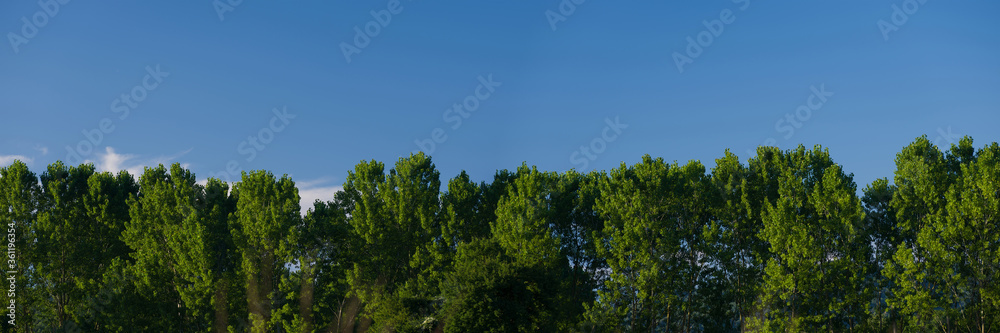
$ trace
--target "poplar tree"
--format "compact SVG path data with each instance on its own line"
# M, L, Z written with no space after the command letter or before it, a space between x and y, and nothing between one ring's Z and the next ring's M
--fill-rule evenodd
M898 189L892 200L903 242L883 271L894 283L893 295L888 304L909 318L908 325L911 329L949 331L957 330L983 332L1000 327L996 318L1000 313L997 282L1000 277L998 266L997 207L998 152L996 143L977 151L972 147L972 138L966 137L944 154L925 137L919 137L897 155L895 180Z
M852 177L823 149L759 147L746 164L727 150L708 174L701 162L671 163L646 155L637 163L602 172L544 172L525 163L515 170L498 170L490 183L477 183L464 171L449 180L443 194L437 168L423 152L398 159L388 171L380 161L363 161L349 172L343 189L330 201L317 201L302 215L295 183L286 175L279 178L264 170L245 173L233 187L215 178L199 183L192 172L177 164L147 168L138 180L126 172L97 172L92 164L68 166L56 161L36 177L22 161L0 168L0 217L16 247L14 252L17 326L0 325L1 332L96 331L262 332L279 331L312 332L462 332L585 331L589 332L886 331L994 332L1000 328L1000 146L995 142L976 149L968 136L944 151L923 136L897 153L894 177L874 180L859 195Z
M78 326L73 313L82 306L86 292L77 286L88 283L94 271L90 266L91 261L90 256L98 245L79 241L97 222L88 215L84 200L89 193L88 180L94 173L94 165L86 164L76 167L57 162L50 165L40 178L42 191L39 200L38 219L31 231L34 238L34 245L31 250L34 270L37 275L37 283L46 297L39 300L39 310L35 325L47 329L58 329Z
M600 325L609 325L608 330L643 331L655 331L670 322L670 314L676 311L678 300L673 288L678 278L674 256L679 250L678 236L670 218L671 210L668 203L671 189L668 183L670 167L662 158L654 159L646 154L641 162L631 167L624 164L609 172L609 177L600 184L601 194L596 203L596 210L605 220L604 229L596 250L606 261L610 270L608 278L597 292L599 300L589 311L588 317Z
M895 253L902 240L900 230L896 221L896 212L891 206L891 201L896 190L896 186L892 184L885 178L875 180L863 190L864 194L862 200L865 210L864 236L871 245L872 254L866 263L868 269L865 280L865 285L869 287L869 296L872 304L868 310L870 316L868 329L882 331L894 331L898 326L900 318L898 311L888 306L887 300L892 299L893 282L881 273Z
M32 264L38 260L36 252L31 246L34 242L33 230L37 221L37 211L40 189L37 176L29 170L25 162L15 161L11 165L0 168L0 223L4 228L4 246L7 250L3 272L10 271L16 272L14 276L15 292L14 299L17 310L16 318L3 317L1 326L4 332L29 332L41 310L43 291L39 287ZM5 306L9 306L11 299L8 294L8 288L4 288L0 298ZM9 286L11 281L5 280L4 286ZM10 243L14 244L15 248L9 248ZM12 318L15 325L9 325ZM5 273L5 278L11 277Z
M718 283L725 285L723 293L717 303L734 305L715 316L727 318L718 320L716 324L722 330L745 330L747 320L756 314L764 265L769 251L765 242L756 235L763 228L760 213L763 208L763 203L773 200L766 190L773 185L766 183L769 161L768 155L773 154L774 150L762 146L758 151L758 155L750 160L750 166L741 164L738 157L727 150L724 157L716 160L716 164L711 173L712 190L711 205L718 233L711 234L710 250L718 260L719 269L724 273L717 276Z
M472 182L469 175L464 170L457 176L448 181L447 191L441 196L442 206L442 230L443 250L453 256L457 246L461 243L468 243L475 239L490 237L490 224L495 216L495 209L491 212L488 207L484 196L487 185Z
M289 301L282 309L284 329L290 332L308 332L329 330L335 330L340 327L342 305L347 293L346 277L345 273L352 261L348 253L351 249L345 211L340 201L336 200L327 202L316 200L294 230L292 253L293 263L298 269L288 273L282 282L282 289ZM337 192L341 197L344 192Z
M359 163L348 176L344 189L353 204L350 221L353 233L360 241L356 262L348 275L352 291L364 303L365 315L380 330L387 330L434 326L439 320L432 315L438 311L432 299L437 293L440 276L436 274L433 255L435 242L441 242L441 227L437 217L440 207L440 175L427 155L420 153L399 159L387 176L384 172L384 164L374 161Z
M553 230L555 225L553 211L549 201L557 178L554 173L539 172L536 167L529 167L522 165L517 172L521 175L515 180L515 186L508 189L508 194L501 199L497 209L497 219L491 227L493 236L510 256L515 260L526 265L547 264L561 258L560 247L560 240Z
M133 250L134 270L142 291L155 294L165 286L171 291L169 299L174 303L183 329L204 331L214 327L215 332L227 330L229 320L227 296L230 282L233 277L232 248L227 215L232 209L226 185L217 180L208 180L207 187L197 184L193 173L176 163L168 169L162 165L145 170L139 181L140 193L129 201L131 219L124 231L123 239Z
M88 193L83 199L89 223L85 226L85 230L76 237L78 242L92 245L92 250L87 262L92 268L78 277L77 287L84 290L85 300L74 309L74 319L82 327L88 327L97 330L107 329L114 325L107 314L106 303L110 303L109 298L121 298L120 294L113 292L115 285L108 281L108 277L117 273L113 267L117 261L127 259L132 250L120 238L130 220L128 202L129 197L138 193L138 185L132 175L124 171L119 171L116 176L109 172L93 173L88 180ZM98 295L103 295L107 299L98 299Z
M564 331L573 326L571 300L573 295L568 294L570 272L566 258L561 249L560 239L557 235L552 200L558 179L554 173L539 172L537 168L521 165L513 182L498 184L508 191L497 203L496 218L490 225L491 238L476 238L458 245L454 274L450 275L443 288L447 321L444 329L449 332L478 331L501 332L544 331ZM512 175L501 170L497 175Z
M763 320L753 320L754 329L765 331L792 331L821 330L830 332L848 330L863 322L866 300L860 296L866 292L861 287L865 272L862 264L868 253L864 250L868 245L859 233L862 227L863 211L852 176L844 173L831 159L828 152L817 146L810 151L800 146L795 150L787 152L778 177L778 200L773 204L767 202L760 236L769 243L772 255L766 264L762 295L766 313Z
M232 225L235 248L241 255L240 273L247 286L246 295L249 320L252 332L268 332L277 324L272 320L272 313L281 308L278 290L280 278L284 275L292 253L290 240L294 227L300 223L300 197L294 183L287 175L277 178L268 171L242 172L241 181L234 186L233 193L237 200L236 210L232 218Z
M591 304L595 296L594 292L605 279L606 264L597 253L595 239L605 226L594 208L599 192L598 183L604 175L597 172L581 174L571 170L556 176L557 180L549 197L553 216L553 231L560 241L561 255L567 259L568 268L566 309L573 322L582 322L586 304Z

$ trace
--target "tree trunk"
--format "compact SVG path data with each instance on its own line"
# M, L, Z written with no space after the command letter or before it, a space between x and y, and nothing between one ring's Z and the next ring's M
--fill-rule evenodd
M252 274L247 277L248 282L247 293L248 310L250 317L251 332L258 332L262 333L265 331L264 327L263 318L261 315L262 309L261 311L260 288L257 274Z
M338 328L340 332L348 333L356 331L354 327L358 326L356 320L358 313L362 310L362 305L359 298L355 295L347 299L345 304L341 308L341 314L338 323Z
M272 292L274 288L273 280L274 272L274 255L272 250L266 250L262 257L260 271L259 299L259 305L258 309L260 318L262 318L263 326L262 326L266 332L268 322L270 321L272 306Z
M225 278L221 278L216 281L216 291L214 297L214 307L215 311L214 326L214 331L219 333L228 332L228 318L227 287Z
M302 275L302 279L300 289L299 308L300 306L300 317L302 320L302 326L301 328L303 332L312 332L313 324L312 308L314 295L314 282L313 271L316 267L307 267L303 266L301 269Z

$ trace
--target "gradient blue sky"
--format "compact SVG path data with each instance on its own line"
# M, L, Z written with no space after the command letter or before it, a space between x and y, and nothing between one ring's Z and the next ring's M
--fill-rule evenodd
M212 1L69 1L49 16L37 1L0 2L0 113L0 164L24 158L37 173L75 147L106 118L114 126L84 158L104 169L140 170L143 165L181 161L203 178L236 160L241 170L266 169L292 175L308 198L327 198L359 160L376 159L389 164L418 148L414 140L429 138L436 127L448 135L432 154L445 182L464 169L476 180L489 180L497 169L514 169L523 161L545 170L562 171L583 166L570 160L573 152L601 137L607 118L628 125L585 169L611 169L624 161L632 165L646 153L682 163L695 158L711 167L728 147L745 160L748 150L772 137L781 149L822 143L848 172L853 172L860 189L876 178L893 176L895 153L921 134L945 146L959 135L972 135L978 147L1000 137L1000 1L910 1L908 18L885 38L877 22L893 23L894 6L904 6L907 1L749 1L749 5L732 1L584 1L553 30L545 11L559 12L560 1L488 1L442 2L402 0L398 11L361 52L346 60L340 43L354 43L355 30L374 20L369 12L385 10L389 1L243 1L220 17ZM672 58L724 10L736 17L681 73ZM455 130L444 111L475 93L481 75L503 83ZM115 99L132 91L156 65L169 74L123 119L113 109ZM295 116L250 162L239 144L270 125L275 107ZM815 86L833 93L788 139L776 123L807 102ZM21 18L45 23L33 35Z

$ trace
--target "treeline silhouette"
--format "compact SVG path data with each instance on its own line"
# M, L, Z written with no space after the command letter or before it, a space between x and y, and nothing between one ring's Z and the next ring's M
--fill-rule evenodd
M1000 151L997 142L976 149L968 136L946 150L935 146L924 135L898 152L893 180L879 179L865 187L860 198L855 181L820 147L785 150L761 146L745 164L727 150L710 171L697 160L681 165L645 155L639 163L599 172L544 172L526 165L496 172L492 182L475 183L464 171L444 184L430 157L420 153L399 159L390 170L376 160L359 162L331 202L316 201L303 216L293 180L264 171L249 172L233 185L213 178L204 183L178 164L148 168L141 174L96 172L93 165L68 166L56 161L37 177L22 161L0 169L0 220L8 226L8 262L3 332L385 332L716 332L893 331L990 332L1000 330Z

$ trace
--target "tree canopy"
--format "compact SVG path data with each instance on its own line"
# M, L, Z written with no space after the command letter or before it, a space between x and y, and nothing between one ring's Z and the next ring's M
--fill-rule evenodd
M646 155L637 163L603 171L543 171L526 163L513 170L498 170L490 182L476 182L465 172L443 181L431 157L420 152L399 159L389 167L376 160L358 162L334 197L302 207L294 180L263 170L244 172L235 184L212 178L202 181L181 165L147 167L141 174L98 172L92 164L69 166L57 161L36 175L21 160L0 169L0 219L8 228L9 255L8 282L17 288L3 300L17 304L16 316L0 326L3 332L162 332L726 332L879 331L994 332L1000 328L1000 146L995 142L977 148L968 136L950 147L938 147L922 136L897 153L895 174L862 186L823 147L784 149L761 147L745 163L727 150L710 168L698 161L680 163Z

